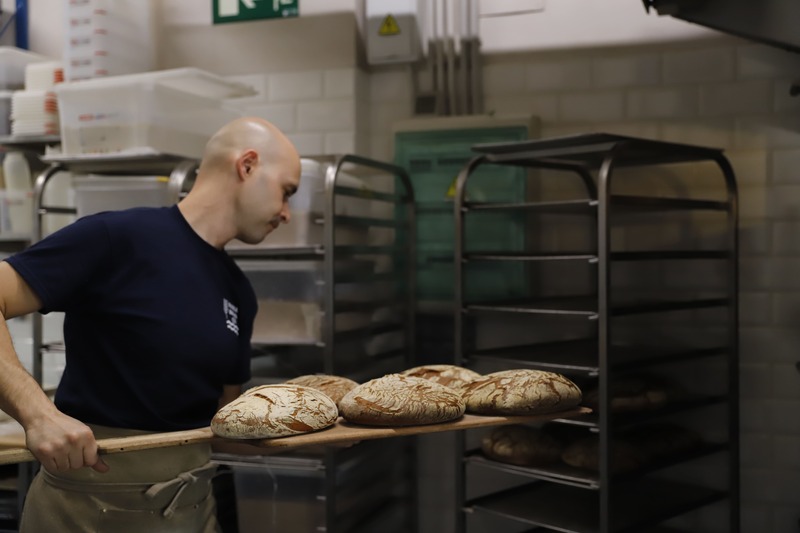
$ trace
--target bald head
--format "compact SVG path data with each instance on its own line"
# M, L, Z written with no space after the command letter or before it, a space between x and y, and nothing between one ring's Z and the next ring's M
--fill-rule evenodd
M188 222L202 238L217 248L221 248L234 237L250 244L256 244L281 224L288 223L290 219L289 198L298 188L302 169L299 155L290 140L275 126L266 120L255 117L243 117L226 124L208 141L193 185L186 197L179 204L179 208Z
M201 170L231 170L232 165L242 152L250 149L255 150L263 161L267 163L288 157L298 158L296 150L287 137L273 124L263 119L255 117L242 117L229 122L210 138L204 150L201 166Z

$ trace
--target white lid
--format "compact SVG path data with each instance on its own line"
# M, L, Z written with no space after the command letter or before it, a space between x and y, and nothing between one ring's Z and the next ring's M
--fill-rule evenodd
M23 68L30 63L42 62L47 61L52 61L52 58L51 58L19 48L11 46L0 46L0 64L13 67Z
M182 68L106 77L61 83L53 87L57 93L87 89L108 88L129 84L148 83L156 84L200 96L217 99L232 98L257 95L257 91L248 85L228 80L220 76L197 68L188 67Z

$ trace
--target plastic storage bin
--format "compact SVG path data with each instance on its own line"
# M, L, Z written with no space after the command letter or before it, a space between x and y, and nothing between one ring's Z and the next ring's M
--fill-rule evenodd
M241 113L223 107L221 99L252 94L252 90L197 69L176 69L168 71L110 77L59 84L54 88L58 97L62 148L64 154L70 156L90 154L122 155L169 154L199 159L210 136L221 126Z
M322 324L324 313L324 292L323 263L318 261L240 261L240 266L250 281L258 298L259 309L255 320L252 341L259 344L313 344L322 341ZM352 301L369 301L376 298L374 285L355 282L336 285L337 298ZM367 312L352 312L336 314L336 331L345 331L367 326L373 319L372 314ZM362 273L365 278L372 275L374 267L370 261L347 261L337 265L337 271L347 271L351 274Z
M169 179L161 176L136 176L132 177L112 176L90 176L77 176L73 178L77 216L80 217L104 211L120 210L135 207L150 206L155 207L172 205L178 200L168 187Z

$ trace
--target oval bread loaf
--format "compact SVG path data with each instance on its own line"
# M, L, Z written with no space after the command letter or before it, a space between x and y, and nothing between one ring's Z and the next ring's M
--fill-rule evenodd
M480 374L472 370L460 366L441 364L436 365L428 365L418 366L401 372L402 375L417 377L429 380L462 392L465 386L481 376Z
M486 415L527 415L549 413L573 408L581 402L581 392L577 385L562 375L550 372L527 369L515 369L488 374L466 386L463 397L466 405L467 412Z
M315 389L298 385L275 384L254 387L218 411L211 421L212 432L218 436L233 439L260 439L281 437L316 431L333 425L338 417L338 410L333 400L323 393Z
M286 384L295 384L310 387L318 390L329 396L338 406L342 398L353 389L358 386L358 383L348 378L333 375L317 374L315 375L304 375L286 381Z
M347 421L360 424L387 426L403 426L441 423L461 417L464 413L465 406L459 393L443 385L425 379L397 374L389 374L360 385L348 393L341 401L341 414Z
M482 438L482 451L488 457L497 461L522 466L540 466L554 463L560 460L564 447L557 439L540 429L517 424L497 427Z

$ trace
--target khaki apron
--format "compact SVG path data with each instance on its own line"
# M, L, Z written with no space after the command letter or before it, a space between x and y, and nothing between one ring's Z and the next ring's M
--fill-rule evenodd
M88 468L53 474L42 468L33 480L27 495L20 524L20 533L216 533L220 531L216 518L216 507L211 488L211 481L216 471L216 465L209 463L211 450L207 443L183 446L104 455L103 460L110 466L110 471L102 474ZM148 432L91 426L97 439L143 434Z

